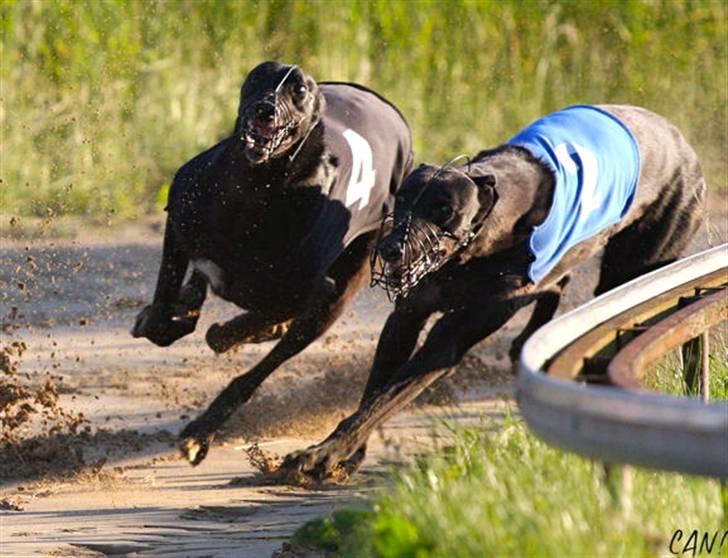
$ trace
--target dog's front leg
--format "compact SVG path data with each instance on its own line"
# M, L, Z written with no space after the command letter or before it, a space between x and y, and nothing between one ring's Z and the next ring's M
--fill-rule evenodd
M441 318L434 326L423 345L406 364L402 366L391 380L363 403L355 414L343 420L325 441L304 451L293 453L286 457L283 466L293 476L302 473L317 479L323 479L365 444L372 431L385 420L417 397L423 390L448 372L450 368L458 363L469 348L501 327L520 307L520 301L504 300L497 303L490 301L488 306L475 304L473 308L450 312Z
M194 331L199 315L199 309L203 304L206 292L206 282L203 276L197 272L193 273L187 284L182 288L182 284L189 262L188 258L175 241L173 228L168 217L165 233L162 259L153 301L139 313L131 332L134 337L145 337L159 346L168 346L178 339Z
M418 308L414 305L410 304L406 306L398 306L386 321L378 342L372 367L361 401L362 404L383 387L394 377L397 371L409 359L416 345L418 337L428 317L432 314L432 310Z
M361 406L373 395L385 386L410 357L416 345L419 334L433 310L408 299L406 303L399 303L392 314L387 319L378 342L371 371L360 402ZM350 474L354 473L362 463L366 454L366 443L364 443L348 458L340 465Z
M288 329L281 339L265 357L248 372L237 377L219 394L202 415L187 425L180 435L182 453L192 465L197 465L205 458L212 440L217 431L239 406L248 401L260 384L284 362L304 349L330 327L340 315L346 304L366 277L369 269L362 267L352 270L353 277L343 285L341 290L332 292L326 288L320 288L308 311L292 320Z

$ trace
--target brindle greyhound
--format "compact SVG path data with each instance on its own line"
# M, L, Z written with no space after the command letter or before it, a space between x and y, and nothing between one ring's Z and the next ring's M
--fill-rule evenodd
M551 212L557 178L553 168L517 142L480 152L471 163L451 169L422 165L407 177L396 199L392 231L378 243L375 277L397 300L381 334L371 371L359 409L343 421L324 442L287 457L283 465L291 472L323 478L339 465L354 470L363 459L370 432L457 364L471 347L500 328L519 309L535 301L535 310L524 330L514 339L510 355L515 361L527 337L553 317L572 268L604 247L596 295L677 259L703 219L706 186L696 154L677 129L660 116L638 107L610 105L590 108L618 122L630 134L638 157L634 180L637 190L622 219L570 248L546 274L534 281L531 267L535 260L532 237ZM420 347L416 349L418 336L430 315L443 312ZM577 146L583 156L570 159L575 175L582 175L591 159Z
M319 83L297 67L266 62L253 69L243 83L237 122L232 135L184 165L176 174L170 194L162 260L153 303L139 314L131 334L144 337L163 347L194 331L209 284L214 293L248 311L225 323L211 325L205 340L216 353L240 344L280 339L267 356L246 373L234 379L201 416L189 424L181 434L183 454L195 465L206 456L212 437L235 409L250 398L255 390L279 365L305 348L331 326L356 292L369 279L369 261L381 220L393 205L395 192L412 166L411 139L408 125L396 108L377 94L356 84Z

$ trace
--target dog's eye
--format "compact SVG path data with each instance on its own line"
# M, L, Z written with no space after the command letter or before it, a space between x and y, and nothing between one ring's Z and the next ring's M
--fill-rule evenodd
M295 93L300 96L302 96L306 94L308 90L307 89L305 85L299 85L295 87Z
M451 206L447 204L441 204L438 210L438 217L443 221L447 220L453 216L453 210Z

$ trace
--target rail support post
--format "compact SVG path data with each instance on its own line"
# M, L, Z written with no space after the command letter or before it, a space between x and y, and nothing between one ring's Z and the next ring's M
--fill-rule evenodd
M632 509L632 468L628 466L614 464L605 462L601 464L603 478L613 506L621 511L626 518L630 516Z
M702 335L701 381L700 385L702 400L707 403L710 399L709 356L710 352L709 331L705 331Z
M701 335L689 341L683 345L680 350L681 362L683 369L684 379L688 394L701 394L704 401L708 401L709 395L709 333L706 331Z

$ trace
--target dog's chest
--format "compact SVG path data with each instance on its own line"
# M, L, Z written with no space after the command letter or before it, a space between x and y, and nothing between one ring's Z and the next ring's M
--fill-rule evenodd
M251 309L269 305L270 298L282 302L291 298L300 299L302 291L308 291L310 287L296 271L300 266L301 256L300 243L310 230L312 215L299 205L294 203L287 207L273 206L261 206L257 212L244 211L236 212L230 204L221 211L212 204L198 209L193 219L176 217L176 233L190 259L192 268L203 275L214 293L224 299L241 307Z

